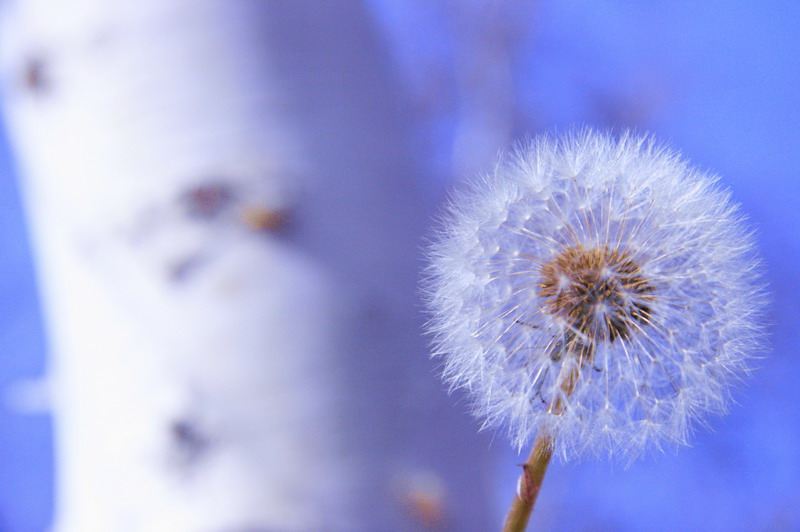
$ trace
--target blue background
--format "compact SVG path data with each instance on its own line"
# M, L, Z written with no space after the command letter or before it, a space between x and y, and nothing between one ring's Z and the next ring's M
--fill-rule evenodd
M684 152L696 165L720 174L756 229L773 301L770 317L771 350L747 385L736 391L731 415L712 420L712 431L699 430L691 448L648 457L630 466L591 461L553 465L532 521L544 530L800 530L800 364L795 350L800 309L798 284L800 208L800 88L800 2L569 1L551 2L408 1L372 0L367 4L384 39L397 81L407 96L408 110L415 120L421 182L435 202L458 176L490 163L496 151L518 136L585 124L647 130ZM45 346L29 245L9 148L2 139L0 161L0 388L43 374ZM49 419L43 415L13 413L5 403L0 408L0 531L41 532L49 525L52 508L52 457ZM501 520L516 481L518 457L500 437L491 442L496 461L496 520Z

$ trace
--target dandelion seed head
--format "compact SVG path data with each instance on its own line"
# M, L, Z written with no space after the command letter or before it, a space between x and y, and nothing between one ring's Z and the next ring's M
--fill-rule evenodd
M556 452L564 457L586 453L636 455L648 447L686 443L690 430L712 413L724 412L732 386L746 374L763 338L762 317L765 305L752 238L735 203L716 184L716 178L689 166L680 156L649 139L626 132L618 137L586 130L561 139L542 135L498 162L494 170L453 195L430 249L425 288L431 316L428 327L434 339L434 356L441 358L444 378L454 388L466 388L484 427L506 427L516 447L527 445L540 430L554 437Z

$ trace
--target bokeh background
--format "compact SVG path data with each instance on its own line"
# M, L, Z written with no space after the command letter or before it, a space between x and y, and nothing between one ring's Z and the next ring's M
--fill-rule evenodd
M490 165L498 151L522 136L584 125L647 130L684 152L698 166L719 173L757 232L773 303L770 316L770 348L753 377L735 393L736 404L728 416L712 420L712 430L699 430L691 448L649 456L631 465L591 461L552 465L533 519L539 530L618 531L665 530L800 531L800 360L796 355L799 302L800 154L800 3L791 1L754 2L711 0L691 2L464 0L370 0L366 2L413 125L418 180L433 204L441 202L450 183ZM15 409L19 382L42 376L46 347L35 282L34 265L14 170L14 159L5 137L0 138L0 388L6 392L0 408L0 532L45 531L53 508L51 429L48 415ZM502 437L485 438L495 457L492 507L500 523L515 485L520 460Z

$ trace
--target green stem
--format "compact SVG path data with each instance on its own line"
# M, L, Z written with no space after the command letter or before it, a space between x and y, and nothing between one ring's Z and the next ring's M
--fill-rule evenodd
M528 459L522 466L523 470L519 482L519 487L507 516L502 532L524 532L539 492L553 452L552 445L553 443L551 437L539 435Z
M507 516L502 532L525 532L532 511L553 453L554 439L546 433L540 433L535 440L534 446L527 461L522 465L523 471L520 478L518 490ZM564 400L571 395L579 378L581 366L575 365L568 370L562 367L562 374L567 371L565 377L560 375L561 389L564 393L563 397L558 395L551 404L548 412L556 416L561 415L565 407Z

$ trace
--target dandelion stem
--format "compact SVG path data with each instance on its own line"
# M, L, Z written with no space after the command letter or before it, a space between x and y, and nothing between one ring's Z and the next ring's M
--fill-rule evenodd
M502 532L524 532L540 489L553 452L552 447L553 442L551 437L546 435L539 435L528 459L522 466L523 470L519 482L518 489L507 516Z
M532 450L527 460L522 466L523 470L518 483L518 489L506 518L502 532L524 532L526 528L553 453L554 440L552 436L546 433L541 433L537 436ZM564 400L569 397L574 389L580 374L580 369L585 361L581 356L580 365L571 365L567 375L561 381L561 388L564 396L557 396L551 404L550 411L555 415L560 415L564 409ZM591 359L590 353L587 359Z

